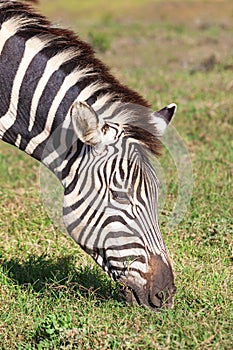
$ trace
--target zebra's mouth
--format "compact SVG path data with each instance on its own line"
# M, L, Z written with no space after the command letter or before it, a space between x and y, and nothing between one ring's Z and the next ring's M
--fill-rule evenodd
M174 297L176 290L175 286L174 285L171 292L171 290L161 291L155 294L148 291L143 293L134 289L132 289L128 287L123 286L121 290L121 295L124 300L131 305L140 305L145 306L156 311L160 311L164 309L169 309L173 308L174 302Z

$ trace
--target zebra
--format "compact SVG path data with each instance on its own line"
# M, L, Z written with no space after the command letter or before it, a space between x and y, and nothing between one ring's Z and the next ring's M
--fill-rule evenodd
M72 31L55 27L48 19L38 13L30 6L20 1L0 0L0 139L16 147L48 167L60 180L64 188L63 217L68 234L78 243L113 280L119 282L122 287L122 297L131 304L143 305L156 311L172 307L176 290L173 271L167 248L162 238L158 220L158 180L149 155L159 155L162 135L176 112L176 105L172 103L156 112L151 111L149 103L135 91L120 83L111 73L108 67L97 58L91 46L83 41Z

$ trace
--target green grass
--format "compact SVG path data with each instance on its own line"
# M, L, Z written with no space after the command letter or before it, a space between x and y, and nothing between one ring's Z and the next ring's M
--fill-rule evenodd
M194 188L189 210L180 225L171 232L163 228L163 234L171 255L176 275L177 294L173 310L157 314L141 307L129 307L119 299L118 286L109 280L84 252L60 231L52 226L41 200L39 181L39 164L14 148L0 142L0 197L1 201L0 230L0 348L4 350L15 349L202 349L232 349L233 294L232 275L232 235L233 231L232 198L232 139L233 129L232 104L233 82L232 32L233 14L231 1L211 2L196 1L167 3L160 1L116 2L99 8L98 1L76 2L55 1L49 2L42 0L41 11L57 18L61 17L85 39L90 41L95 39L97 53L123 82L142 93L156 109L175 101L178 105L178 111L174 123L189 150L193 166ZM177 187L176 171L168 152L165 151L160 161L165 172L168 191L167 201L163 212L168 214L175 202ZM131 5L132 9L129 16L126 11ZM160 220L166 220L163 213ZM63 17L59 12L62 7Z

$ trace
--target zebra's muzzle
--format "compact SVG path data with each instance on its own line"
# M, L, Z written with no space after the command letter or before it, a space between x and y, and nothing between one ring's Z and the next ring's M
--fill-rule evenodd
M160 256L152 256L150 262L147 273L143 274L143 278L147 281L142 287L136 281L132 279L128 279L128 283L122 287L121 294L125 301L132 305L133 304L143 305L153 310L158 311L168 308L173 308L174 302L174 297L176 292L176 288L174 284L174 278L171 266L165 264L162 260Z
M139 291L137 291L127 287L123 287L121 290L121 295L125 301L131 305L140 305L145 306L156 311L161 311L164 309L169 309L173 308L174 304L174 297L176 290L175 286L170 290L164 291L156 293L157 294L143 293L143 294Z

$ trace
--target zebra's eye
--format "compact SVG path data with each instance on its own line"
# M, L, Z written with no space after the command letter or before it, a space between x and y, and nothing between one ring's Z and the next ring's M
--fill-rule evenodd
M111 190L112 198L121 204L130 204L130 199L128 193L124 191L119 191Z

